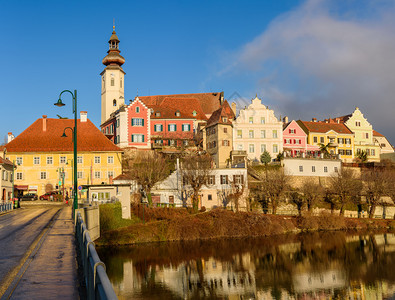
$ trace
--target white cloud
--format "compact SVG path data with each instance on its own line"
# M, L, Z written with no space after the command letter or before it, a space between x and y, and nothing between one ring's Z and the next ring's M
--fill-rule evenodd
M333 2L315 0L306 2L296 10L287 13L274 20L262 34L233 54L231 66L218 73L222 76L231 74L235 76L247 72L255 74L257 91L264 91L264 97L276 107L280 113L288 115L292 118L309 120L313 117L324 117L348 114L352 112L355 106L359 106L372 124L374 128L389 137L390 141L395 142L395 132L393 128L395 109L395 24L392 17L395 12L394 2L382 3L378 6L374 6L373 2L367 2L363 15L356 15L342 7L332 7ZM354 6L359 6L360 1L353 1ZM336 4L341 5L342 0Z

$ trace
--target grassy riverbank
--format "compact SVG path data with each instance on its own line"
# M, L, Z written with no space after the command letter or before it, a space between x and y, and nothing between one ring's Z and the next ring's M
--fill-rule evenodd
M265 215L261 213L247 212L235 213L231 211L220 209L192 214L185 209L163 208L144 208L144 223L142 222L143 216L142 207L135 206L132 210L133 215L131 220L121 220L121 204L107 204L100 206L101 230L101 238L96 241L97 246L124 245L139 243L165 241L180 241L219 238L234 238L268 236L294 232L311 231L346 230L359 230L389 228L395 228L395 220L365 219L352 219L336 215L324 214L317 216L310 216L296 217L272 215Z

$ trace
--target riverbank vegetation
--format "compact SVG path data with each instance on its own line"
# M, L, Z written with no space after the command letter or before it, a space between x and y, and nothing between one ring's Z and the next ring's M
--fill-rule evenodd
M336 230L359 230L389 228L395 228L395 220L360 219L346 218L340 215L332 215L328 213L323 213L317 216L306 214L302 216L288 216L270 215L254 212L240 212L236 213L225 209L216 209L209 211L194 213L194 210L189 210L182 208L144 208L144 223L142 218L143 210L142 206L136 205L132 206L133 219L120 221L120 203L100 205L101 221L101 237L95 244L100 245L114 246L150 242L177 241L204 240L218 238L237 238L270 236L289 233ZM118 211L117 215L107 213L110 211Z

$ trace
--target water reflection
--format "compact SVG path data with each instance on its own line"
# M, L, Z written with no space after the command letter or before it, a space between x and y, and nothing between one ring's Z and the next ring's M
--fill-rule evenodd
M109 249L99 249L99 255L106 264L108 274L119 299L296 299L387 299L395 294L395 235L391 233L384 233L352 235L336 232L286 236L258 239L248 239L179 243L163 243L142 245L125 248Z

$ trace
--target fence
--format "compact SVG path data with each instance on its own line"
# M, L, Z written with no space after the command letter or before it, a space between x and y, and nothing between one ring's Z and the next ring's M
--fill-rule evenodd
M7 201L0 204L0 213L6 212L12 210L13 210L13 202L11 201Z
M92 300L97 300L106 299L110 300L114 299L118 299L109 280L104 263L100 261L100 259L97 253L93 242L79 212L77 213L76 228L75 232L77 241L79 248L79 253L81 258L84 277L86 285L87 295L87 299Z

